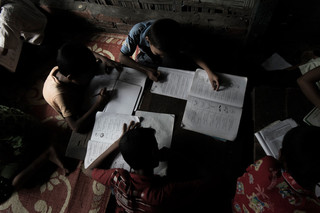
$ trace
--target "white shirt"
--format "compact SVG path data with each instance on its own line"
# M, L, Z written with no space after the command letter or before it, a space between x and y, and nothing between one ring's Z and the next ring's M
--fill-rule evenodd
M45 15L29 0L7 0L5 4L1 7L0 18L0 47L10 49L14 49L19 42L16 42L22 37L25 41L39 46L42 42L44 37L44 31L47 23L47 19Z

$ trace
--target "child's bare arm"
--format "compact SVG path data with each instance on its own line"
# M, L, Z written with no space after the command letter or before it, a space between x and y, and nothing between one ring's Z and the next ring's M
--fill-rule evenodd
M217 91L219 90L219 85L220 87L219 80L218 76L214 74L207 64L207 63L202 60L201 58L197 57L193 57L196 63L203 69L207 72L208 78L211 84L213 89Z
M121 63L127 66L135 69L141 72L146 74L150 80L155 81L157 82L160 75L160 72L155 69L148 67L142 65L135 61L131 58L130 57L125 55L122 53L121 52L119 58Z
M140 124L133 121L131 121L128 127L126 123L123 124L123 129L122 134L119 138L118 140L117 140L105 151L92 163L85 169L83 171L87 176L91 177L92 171L94 169L99 167L108 157L116 152L118 152L119 144L120 141L124 133L131 129L137 128L136 127ZM112 160L114 159L109 159Z
M318 88L317 87L316 82L320 80L320 67L316 67L308 72L297 79L297 82L301 90L311 103L312 102L316 107L320 108L320 93Z
M88 130L93 126L94 121L96 112L103 109L104 106L106 105L110 98L110 92L107 92L105 88L104 88L100 90L99 96L97 100L93 106L83 115L80 118L76 119L72 116L68 117L65 118L69 126L73 131L78 132L84 132Z
M13 178L12 184L17 190L21 188L33 175L36 175L36 172L44 166L49 160L51 161L61 168L66 172L69 172L64 167L54 148L51 146L46 150L28 166Z
M93 53L96 58L96 59L101 60L101 63L102 61L105 65L107 69L107 67L115 68L119 71L123 70L122 69L122 67L120 63L112 60L99 54L95 52L93 52Z

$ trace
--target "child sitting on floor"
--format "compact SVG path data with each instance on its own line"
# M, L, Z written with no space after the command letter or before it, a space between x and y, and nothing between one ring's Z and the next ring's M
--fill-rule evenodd
M0 0L0 4L1 8L0 13L0 54L6 55L9 49L16 49L20 42L20 38L27 42L32 44L39 45L42 43L47 22L47 18L37 7L32 1L28 0L11 1L5 0Z
M43 89L43 94L44 98L50 106L63 116L71 129L77 132L85 132L90 130L93 126L95 116L96 112L104 108L109 99L109 94L105 88L101 89L98 98L88 111L82 113L82 102L85 88L97 72L102 58L104 63L105 61L106 67L111 66L118 69L121 67L118 63L101 56L97 59L93 53L85 46L79 43L66 43L58 50L57 61L57 66L54 67L45 81Z
M320 128L311 126L299 126L292 129L285 135L280 152L279 160L269 156L264 157L248 167L243 176L238 178L236 193L233 202L233 206L234 212L262 212L266 213L273 212L304 212L313 213L320 212L320 201L315 195L315 187L320 181L320 169L319 171L320 157L319 153L320 147L319 139L320 135L319 132Z
M219 81L218 76L214 74L208 65L197 55L192 51L188 50L188 47L195 45L193 42L184 40L186 35L181 34L181 25L172 19L160 19L158 20L152 20L138 23L131 29L127 38L121 49L119 59L122 64L138 70L146 74L148 78L154 81L158 81L160 74L157 70L158 65L176 68L180 68L184 65L194 61L195 63L206 71L210 82L215 91L219 89ZM140 52L137 57L137 61L134 61L131 57L135 51L137 46L139 46ZM186 34L191 32L186 31Z
M206 183L203 179L186 182L171 182L165 177L161 177L154 174L154 168L158 166L160 160L164 158L166 149L158 150L158 144L155 137L155 131L151 128L139 128L137 123L131 122L128 127L124 123L122 136L116 141L85 170L84 173L101 183L112 188L116 199L116 212L175 212L174 210L179 203L186 207L196 199L200 197L200 194L204 195L205 191L210 189L210 184ZM103 169L105 163L113 160L113 156L118 153L119 150L125 160L133 170L130 172L121 168ZM163 210L168 207L170 210ZM198 205L198 209L202 208Z
M13 191L25 186L25 184L33 178L39 177L39 170L47 166L49 161L51 161L59 167L63 168L65 173L67 171L64 167L54 146L53 136L49 130L42 126L40 122L30 115L27 114L18 109L1 105L0 106L0 204L8 199L9 199Z

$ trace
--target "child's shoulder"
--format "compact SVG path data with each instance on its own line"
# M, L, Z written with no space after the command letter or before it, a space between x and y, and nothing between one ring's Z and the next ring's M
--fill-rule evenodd
M271 156L266 156L256 161L252 164L251 164L247 170L248 171L252 170L259 171L265 171L263 170L269 171L271 167L272 168L275 170L279 169L280 168L280 164L278 160Z

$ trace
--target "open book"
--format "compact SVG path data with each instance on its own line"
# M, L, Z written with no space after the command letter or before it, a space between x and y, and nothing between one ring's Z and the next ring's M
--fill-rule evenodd
M146 75L134 69L126 67L123 67L123 71L119 72L115 69L112 70L110 74L104 74L95 76L91 81L88 87L85 95L84 106L83 105L84 110L88 110L95 102L98 97L94 95L99 94L100 90L105 87L108 91L112 91L111 99L108 103L103 111L112 113L131 114L139 105L145 84L147 78Z
M154 113L152 112L136 111L136 116L120 114L101 112L96 113L96 119L90 140L88 141L86 154L84 159L84 163L85 169L99 156L121 136L122 132L122 127L123 123L129 124L132 120L136 122L141 121L141 126L147 128L151 127L156 130L155 134L158 144L158 148L160 149L165 146L170 148L172 138L174 122L174 115L170 114ZM126 163L121 154L118 154L112 163L111 168L123 168L129 171L130 169L129 165ZM160 162L159 166L155 169L155 173L162 176L167 174L166 173L167 166L166 162Z
M159 69L157 70L161 72L161 77L159 81L157 82L153 82L152 86L150 91L157 94L164 95L176 98L181 99L187 100L188 95L192 84L192 82L194 75L194 71L190 71L170 68L162 67L157 68Z
M254 134L263 149L267 155L272 156L277 159L278 159L279 155L279 152L282 146L282 141L286 133L291 129L299 125L294 120L290 118L289 118L282 121L278 120L272 123Z
M263 149L268 156L273 156L274 158L279 159L279 152L282 146L282 142L285 135L289 130L297 126L299 125L293 120L293 119L289 118L282 121L278 120L270 124L254 134ZM316 196L320 198L320 188L317 184L315 191Z
M91 136L90 140L89 140L87 145L87 149L84 161L84 167L86 168L98 157L108 148L121 136L124 122L128 124L132 121L139 122L139 118L136 116L127 115L123 114L118 114L102 112L97 112L95 122ZM128 165L125 162L121 154L119 154L114 160L111 167L114 168L124 168L128 170L130 169Z
M320 127L320 109L316 107L314 107L303 119L303 121L309 125Z
M237 135L241 117L247 82L247 78L228 74L216 73L219 77L221 83L219 91L214 91L208 79L207 74L203 69L197 69L194 75L191 88L189 93L185 110L183 117L181 126L186 129L223 139L233 141Z

